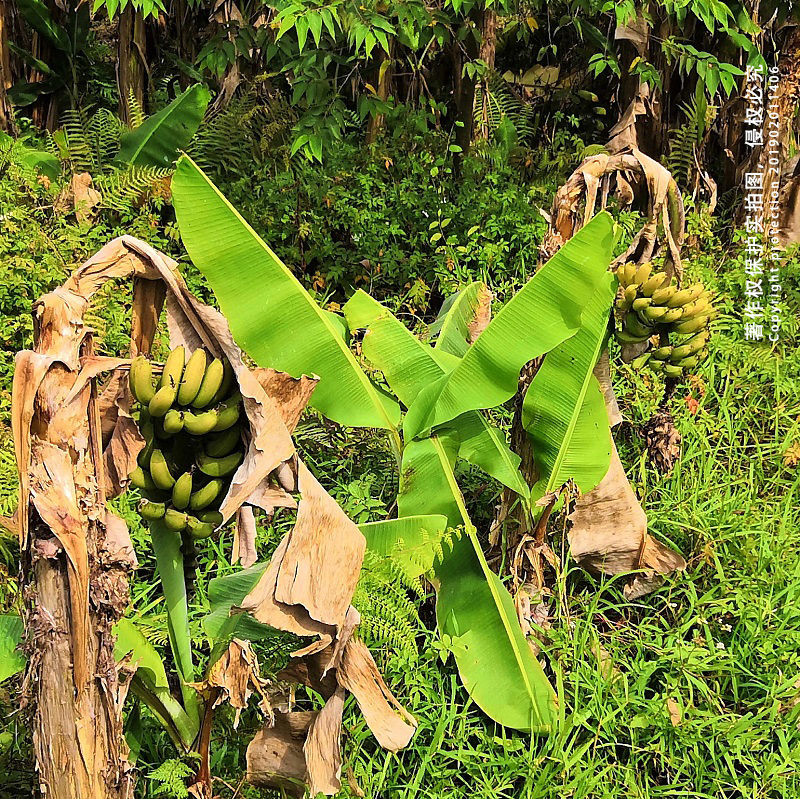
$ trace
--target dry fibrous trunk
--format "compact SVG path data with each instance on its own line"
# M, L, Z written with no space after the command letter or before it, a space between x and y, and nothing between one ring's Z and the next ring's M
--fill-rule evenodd
M16 126L14 120L12 107L7 94L13 83L8 43L11 18L11 6L8 0L0 0L0 131L12 134L16 134Z
M120 100L120 114L126 123L131 123L131 112L129 101L131 97L144 109L148 68L146 60L146 33L144 16L129 3L119 15L118 36L117 81Z
M479 54L479 58L486 65L487 71L485 76L482 80L483 88L482 96L483 106L480 110L480 123L475 133L476 137L486 139L490 133L488 123L489 77L494 68L496 51L496 34L497 18L496 11L492 9L485 9L481 15L481 36Z

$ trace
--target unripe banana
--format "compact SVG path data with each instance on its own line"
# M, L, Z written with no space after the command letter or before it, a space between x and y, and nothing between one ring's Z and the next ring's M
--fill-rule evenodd
M708 357L709 353L709 348L705 347L699 351L696 356L699 362L704 361Z
M657 323L668 311L667 307L649 305L640 312L640 317L645 324L650 323Z
M646 282L649 278L651 273L652 264L649 262L640 265L635 274L634 282L640 286Z
M171 408L165 415L163 421L163 429L166 434L173 436L180 432L184 427L184 413L173 408Z
M662 361L667 360L670 356L673 350L673 346L664 346L653 350L650 354L652 358L658 361Z
M137 464L143 469L149 469L149 464L152 453L155 447L155 439L151 438L146 444L137 457Z
M671 331L680 334L688 334L695 333L707 327L709 320L709 316L701 316L685 321L678 322L672 325Z
M641 311L645 309L651 305L652 301L649 297L641 297L634 300L632 304L633 311Z
M170 352L165 362L163 370L159 384L159 388L170 386L174 386L177 394L178 385L179 387L185 364L185 348L181 345Z
M661 362L663 363L663 371L664 375L668 378L675 379L679 378L683 376L683 369L679 366L665 362Z
M177 387L170 385L166 385L158 389L148 405L148 410L151 416L158 418L165 416L172 406L175 400L177 392Z
M187 522L186 526L190 535L196 540L201 540L211 537L216 529L214 523L204 522L190 515L187 515Z
M172 490L172 503L175 508L182 510L186 508L189 504L192 492L193 482L193 477L191 471L184 473L176 480Z
M213 457L221 457L229 454L238 446L241 441L241 426L235 425L224 432L210 437L205 444L205 450L207 454Z
M181 532L187 527L189 516L187 513L179 511L173 508L167 508L164 517L164 523L167 529L177 532Z
M706 294L710 297L710 294L707 292L703 283L696 283L691 286L686 290L690 292L690 302L693 301Z
M627 332L633 335L645 338L649 338L653 334L653 330L645 325L633 314L628 313L625 323L625 328Z
M637 269L636 263L628 262L621 266L622 272L622 278L620 281L623 287L628 287L634 282Z
M205 485L195 491L191 496L189 502L189 509L196 511L202 510L207 507L219 497L224 487L224 482L219 479L213 479Z
M199 414L195 414L190 411L184 411L184 425L187 432L193 435L205 435L213 430L219 419L219 411L215 410L210 410Z
M162 451L158 449L154 449L150 459L150 473L157 488L164 490L172 489L175 483L175 480L171 473L169 466Z
M216 528L221 525L224 517L219 511L205 511L197 514L197 518L202 522L213 524Z
M706 315L711 307L710 301L706 297L702 297L694 301L683 306L682 320L693 318L700 315Z
M665 363L666 362L662 360L652 359L648 362L648 366L654 373L658 374L662 373Z
M645 297L652 297L655 291L661 288L665 281L669 281L669 278L665 272L658 272L642 284L641 289L641 294Z
M147 425L152 422L152 418L147 407L148 406L142 406L139 413L138 423L141 430Z
M141 405L147 405L153 397L155 393L155 388L152 378L152 365L149 359L140 355L133 359L130 369L129 376L130 387L134 397Z
M207 359L206 352L201 348L199 348L192 353L185 367L178 392L177 399L179 404L185 406L191 404L195 399L202 385L206 371Z
M157 487L150 473L142 468L143 467L139 466L133 470L129 476L130 482L133 486L141 490L155 490Z
M694 354L700 351L704 347L710 336L710 331L706 329L691 337L691 338L684 342L685 345L690 347L690 354Z
M199 455L197 459L197 464L201 472L212 477L223 477L229 474L235 470L243 460L244 453L241 450L221 458L213 458L203 454Z
M697 355L692 355L685 358L677 364L685 371L691 370L699 364L700 360Z
M692 301L693 295L691 289L684 289L676 292L667 300L666 305L671 308L681 307Z
M683 308L667 308L665 313L659 321L659 324L664 325L670 324L681 319L683 312Z
M691 345L687 344L684 344L679 346L674 347L669 359L673 363L677 363L682 362L686 357L693 355Z
M166 510L166 504L154 502L144 499L139 503L138 510L143 518L149 521L154 521L164 517Z
M207 366L199 389L191 404L196 408L201 409L207 407L216 396L222 385L223 379L225 375L225 370L223 362L219 359L215 359Z
M640 343L647 340L648 336L643 337L633 335L624 330L620 331L616 331L615 335L618 341L623 344L629 344Z
M213 432L221 432L229 429L238 421L240 414L240 408L237 404L229 407L224 408L218 412L217 420L213 428L212 427Z
M222 401L223 398L227 396L229 391L234 384L235 374L229 361L225 360L223 364L223 378L220 386L212 400L210 405L215 405Z
M673 296L678 290L676 286L671 285L655 291L652 296L653 304L656 305L665 305Z

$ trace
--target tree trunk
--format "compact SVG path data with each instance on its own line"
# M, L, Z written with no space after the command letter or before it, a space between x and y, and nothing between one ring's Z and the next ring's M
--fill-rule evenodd
M0 131L11 134L16 136L17 131L12 107L6 91L13 85L13 81L8 43L9 30L11 26L11 5L9 0L0 0Z
M494 69L496 50L496 12L492 9L485 9L482 14L481 25L481 37L479 53L479 58L486 64L487 72L482 81L482 107L480 111L480 123L475 134L477 138L487 139L490 134L488 122L488 110L489 78Z
M455 142L461 149L462 158L468 151L472 141L474 128L475 78L464 73L464 66L478 58L479 52L478 33L482 28L483 11L475 9L466 21L463 41L455 40L452 44L452 52L454 72L454 95L457 125L455 136Z
M146 58L146 46L145 23L143 15L129 3L119 16L118 35L117 79L120 99L120 113L125 123L130 124L132 117L130 102L132 97L143 111L145 106L147 67Z

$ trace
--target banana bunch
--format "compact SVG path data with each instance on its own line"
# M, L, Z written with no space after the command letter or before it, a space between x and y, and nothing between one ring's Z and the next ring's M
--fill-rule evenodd
M140 515L147 521L162 519L169 530L186 533L196 539L209 538L223 521L218 509L228 489L232 476L244 458L241 419L242 394L233 389L234 373L229 363L216 359L209 363L204 349L195 350L187 362L185 348L180 346L170 352L158 381L154 381L151 361L142 356L133 359L130 371L130 386L134 397L141 406L138 423L146 444L138 457L138 466L130 476L131 483L145 496L139 506Z
M619 266L616 272L620 286L617 302L617 310L624 318L623 329L615 334L622 344L642 343L656 334L673 334L690 337L676 346L659 346L633 362L638 366L646 364L654 371L675 380L691 372L708 354L707 343L710 336L709 324L716 316L711 296L701 282L680 290L664 272L652 273L651 263L639 265L627 263Z

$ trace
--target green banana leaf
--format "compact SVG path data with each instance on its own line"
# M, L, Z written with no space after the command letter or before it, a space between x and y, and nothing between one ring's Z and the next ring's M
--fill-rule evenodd
M439 331L434 348L462 358L466 353L469 346L469 326L473 320L479 304L480 294L485 285L479 281L468 285L453 295L446 302L432 328L438 327Z
M24 631L23 620L19 615L13 614L0 615L0 682L22 671L27 663L27 658L18 648Z
M411 406L419 393L426 386L440 379L460 363L460 359L449 353L437 350L417 338L391 311L362 290L358 290L342 308L350 330L367 328L362 343L362 353L384 376L390 387L406 407ZM519 471L520 458L510 449L503 433L492 425L479 411L468 411L445 425L458 435L460 441L459 456L484 470L490 475L522 496L527 497L530 491Z
M342 337L340 329L327 312L323 311L299 282L190 158L181 156L172 183L173 201L183 242L193 262L207 279L239 345L260 365L282 370L297 376L314 372L321 378L310 403L328 418L347 426L384 428L394 432L400 418L400 407L376 389L364 373Z
M486 714L502 725L531 732L549 732L556 721L555 694L530 648L520 627L512 598L498 577L488 567L456 481L453 468L458 448L458 439L452 432L408 442L404 452L398 506L400 518L423 514L441 514L446 516L450 527L464 530L434 569L437 592L437 619L440 633L449 640L461 678L471 697Z
M528 389L523 404L523 425L530 435L539 481L534 488L534 495L540 496L573 479L583 493L590 491L602 480L609 468L611 452L611 442L604 400L593 370L606 343L608 321L617 283L612 274L606 273L584 312L583 325L578 333L548 353Z
M613 239L613 221L606 211L596 216L558 251L497 314L453 371L421 390L405 417L404 431L407 441L470 410L495 407L512 397L517 389L519 373L525 363L546 353L577 332L581 325L581 313L594 293L610 262Z
M186 751L190 748L198 733L199 727L196 720L191 719L179 702L172 696L164 664L157 651L131 619L122 617L115 625L113 631L116 636L114 655L117 662L121 661L126 655L131 654L130 663L136 670L135 675L136 685L133 690L151 709L168 730L172 736L177 738Z
M168 167L172 165L197 131L201 123L210 99L210 92L205 86L195 84L173 100L170 104L157 113L149 117L137 128L123 135L119 152L116 158L117 162L137 166Z
M54 19L48 6L41 0L17 0L17 8L21 16L33 30L46 38L62 52L68 53L72 51L70 39L66 29Z
M157 569L167 607L168 635L173 656L180 680L181 692L184 706L188 715L195 723L199 724L199 711L197 695L194 689L188 684L194 682L195 676L191 648L191 636L189 626L188 607L180 533L169 530L162 520L148 522L155 556Z
M380 556L395 558L401 561L404 572L410 577L418 577L431 572L437 559L442 557L447 527L447 518L442 515L414 515L405 517L360 524L359 528L366 540L368 550Z

